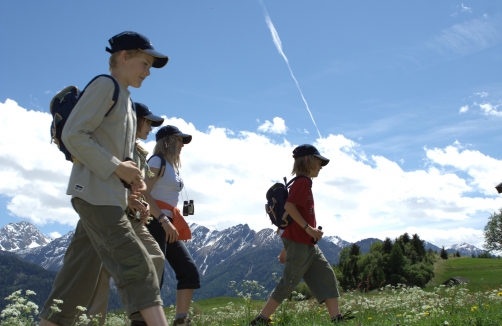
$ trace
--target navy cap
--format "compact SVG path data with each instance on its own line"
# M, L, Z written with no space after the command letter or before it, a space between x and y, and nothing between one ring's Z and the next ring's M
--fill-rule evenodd
M164 120L164 118L155 115L149 110L147 106L141 103L137 102L134 103L135 107L136 113L137 118L141 117L152 121L151 127L157 127L161 126Z
M313 155L318 158L322 160L322 166L326 166L329 162L330 160L320 155L319 151L312 145L308 144L304 144L297 147L293 150L293 158L297 158L302 157L309 155Z
M148 38L138 33L130 31L126 31L121 33L114 36L108 40L111 48L106 47L106 51L112 54L124 50L139 50L148 54L155 58L154 62L152 66L155 68L161 68L165 66L168 61L168 57L155 50L152 45Z
M157 142L161 139L167 136L171 135L178 136L183 138L183 143L186 144L190 143L192 139L192 136L187 134L182 133L176 126L168 125L166 125L158 130L156 134L156 140Z

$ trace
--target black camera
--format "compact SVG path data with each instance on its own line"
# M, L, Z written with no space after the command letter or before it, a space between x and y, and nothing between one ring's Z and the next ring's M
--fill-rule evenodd
M184 201L183 210L183 216L194 215L194 201L192 200L188 200L190 201Z
M502 183L500 183L495 187L499 194L502 193Z

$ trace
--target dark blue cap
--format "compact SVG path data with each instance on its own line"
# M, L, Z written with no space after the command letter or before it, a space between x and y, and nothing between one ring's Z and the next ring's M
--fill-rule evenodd
M156 134L156 140L157 142L161 139L167 136L172 135L180 137L184 138L183 139L183 143L186 144L190 143L192 139L192 136L187 134L182 133L176 126L169 125L163 126L165 127L160 128Z
M293 150L293 158L297 158L302 157L309 155L313 155L318 158L322 160L322 166L326 166L329 162L330 160L320 155L319 151L313 145L307 144L302 144L304 145L300 145Z
M135 107L136 113L137 118L141 117L152 121L152 127L157 127L161 126L164 120L164 118L155 115L149 110L147 106L141 103L137 102L134 103Z
M138 33L130 31L125 31L110 38L108 42L109 42L111 48L106 47L106 51L113 54L113 53L125 50L139 50L148 54L155 58L154 62L152 66L155 68L161 68L165 66L168 61L168 57L155 50L152 45L148 38Z

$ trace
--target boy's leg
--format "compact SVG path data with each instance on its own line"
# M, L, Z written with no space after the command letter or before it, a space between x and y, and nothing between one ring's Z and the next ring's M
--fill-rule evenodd
M135 233L145 247L151 259L155 268L156 273L159 284L161 283L163 275L165 258L163 253L160 248L157 242L153 237L148 230L143 224L143 222L135 219L130 220ZM131 326L132 325L141 325L144 319L139 312L131 314L129 317L132 322Z
M65 254L63 265L54 282L51 293L45 303L40 315L42 319L41 325L50 325L44 322L50 319L55 325L71 325L77 314L83 313L77 309L77 306L87 307L95 289L101 268L101 260L89 239L80 220L76 228L75 233ZM54 311L50 308L55 304L54 299L63 301L63 303L57 305L60 311Z
M304 277L305 282L319 303L325 302L329 313L331 317L335 317L340 313L338 303L339 292L335 274L331 266L317 245L313 247L315 251L313 260L309 269L305 272Z
M90 316L92 315L94 317L98 315L101 316L98 319L100 325L103 325L105 322L107 311L109 294L110 288L109 284L111 276L106 269L102 267L94 293L87 310L87 315Z
M326 306L329 314L331 318L333 318L339 315L340 313L338 301L338 298L336 297L332 298L326 298L325 301Z
M74 198L73 203L81 218L82 224L92 244L96 248L105 268L112 275L128 315L149 308L163 305L160 297L157 276L152 261L143 245L135 234L127 217L121 207L111 206L98 206L92 205L79 198Z
M306 270L308 270L312 260L312 246L295 242L291 240L283 238L282 240L286 251L286 258L284 272L276 287L271 294L270 298L262 311L262 316L269 318L271 314L275 311L282 301L288 297L300 282Z

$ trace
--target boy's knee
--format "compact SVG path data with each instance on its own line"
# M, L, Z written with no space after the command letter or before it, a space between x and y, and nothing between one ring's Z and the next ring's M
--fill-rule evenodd
M150 273L154 271L153 264L148 259L146 251L142 250L137 240L132 232L128 232L120 237L109 239L102 243L99 250L103 253L103 262L110 273L114 277L117 287L123 287L129 283L145 279Z

